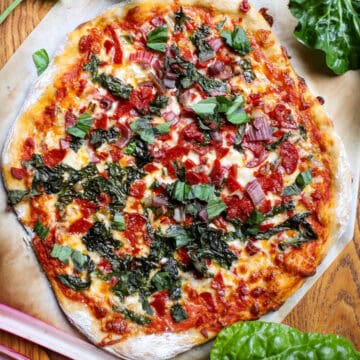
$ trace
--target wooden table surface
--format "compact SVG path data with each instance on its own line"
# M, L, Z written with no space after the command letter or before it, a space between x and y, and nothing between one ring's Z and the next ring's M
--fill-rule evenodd
M345 249L333 264L311 289L297 306L287 317L284 322L303 331L314 331L322 333L335 333L349 339L360 351L360 214L360 195L358 199L357 215L354 239L347 245ZM24 0L20 6L16 9L0 27L1 40L0 59L0 70L11 56L55 3L50 0ZM0 343L12 348L34 360L43 360L51 358L51 353L35 345L14 336L0 332ZM11 0L0 0L0 13L11 3Z

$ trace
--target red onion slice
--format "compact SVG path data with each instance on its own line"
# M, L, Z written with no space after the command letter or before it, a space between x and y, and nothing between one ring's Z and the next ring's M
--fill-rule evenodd
M255 207L256 207L262 203L265 199L265 195L260 184L259 183L256 179L254 179L246 185L246 190L252 201Z
M208 221L208 214L206 209L205 208L201 210L200 210L198 214L198 216L199 220L204 221Z
M208 68L208 74L211 76L215 76L219 74L224 70L225 66L223 62L221 61L216 61L215 63Z
M122 148L123 147L128 143L132 136L132 133L129 127L123 124L119 123L118 122L117 127L121 132L121 137L117 142L116 144L120 147Z
M155 195L152 199L152 206L157 207L168 206L168 199L164 197Z
M168 111L163 114L164 119L172 125L173 125L177 124L179 120L179 116L175 113L172 111Z
M180 223L185 221L186 217L186 215L183 207L178 207L174 209L174 213L173 217L176 222Z
M272 131L270 126L268 122L265 118L261 117L257 118L256 118L250 126L247 132L247 136L249 141L264 141L271 140L272 136Z
M213 38L211 39L210 39L208 43L209 43L210 47L216 52L223 46L223 40L220 38Z

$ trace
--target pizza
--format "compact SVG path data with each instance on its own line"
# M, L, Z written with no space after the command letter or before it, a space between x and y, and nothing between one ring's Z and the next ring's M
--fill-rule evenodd
M339 204L343 203L350 179L343 153L343 147L321 105L321 100L310 93L304 80L294 72L285 49L274 36L268 23L247 1L164 0L160 1L139 0L117 5L93 20L81 25L68 36L66 44L39 80L15 122L3 154L2 170L9 203L32 238L32 246L62 308L73 324L96 344L117 355L135 359L166 359L212 339L224 327L235 322L256 319L271 311L275 311L313 274L342 228L347 211L344 205L339 216Z

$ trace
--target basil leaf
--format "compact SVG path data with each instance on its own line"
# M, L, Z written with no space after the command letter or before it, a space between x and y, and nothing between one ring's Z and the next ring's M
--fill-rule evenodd
M92 55L90 61L83 66L83 70L86 71L90 72L92 79L95 80L98 74L98 68L101 63L100 59L95 55Z
M242 106L244 105L244 101L243 97L240 95L238 96L237 96L232 105L226 112L226 115L227 119L230 123L237 124L242 124L246 123L250 121L250 117L247 115Z
M91 115L87 113L83 113L78 117L77 122L74 126L67 129L67 132L73 136L79 138L84 139L91 127L93 122L93 119Z
M134 153L136 149L136 142L131 142L127 147L123 149L123 153L131 155L134 154Z
M180 304L175 304L170 308L170 312L174 322L180 322L188 318L188 316L183 308Z
M214 192L215 190L213 185L203 184L200 184L196 185L192 185L189 193L187 198L188 200L197 199L203 201L207 201L216 199L215 193Z
M38 50L32 54L32 58L37 70L37 74L40 75L45 71L49 64L49 57L47 52L45 49L42 49Z
M244 56L249 53L252 49L250 43L250 42L243 28L239 28L235 26L233 31L232 32L228 30L223 30L221 33L221 37L225 40L226 44L241 55Z
M302 43L311 48L322 50L326 55L326 62L328 67L333 70L335 74L340 75L351 69L360 69L360 5L358 0L348 0L344 1L334 0L323 1L313 0L290 0L289 7L291 12L299 21L294 33L295 37Z
M174 238L176 242L176 249L177 249L186 245L192 240L187 233L184 227L179 225L172 225L166 230L165 237L168 238Z
M124 218L122 214L117 212L116 212L113 219L112 226L115 230L123 231L126 228Z
M208 219L211 220L222 213L223 211L227 209L227 207L225 203L220 199L212 199L210 200L209 200L207 205L206 208L208 216Z
M360 355L349 341L339 336L331 334L325 335L314 333L303 333L298 330L285 325L258 321L247 321L234 324L222 330L217 337L210 354L210 360L237 360L272 359L276 360L299 359L318 359L327 360L350 359L359 359Z
M180 7L180 9L174 14L175 24L174 33L176 33L183 30L184 29L184 25L186 22L186 21L190 20L190 18L186 16L184 12L182 7Z
M265 216L262 214L260 210L253 210L248 219L246 220L246 224L251 225L257 225L261 223L261 222L265 220Z
M283 193L283 195L288 196L296 195L300 194L305 187L312 182L312 177L311 172L312 171L308 170L300 173L297 177L294 184L291 185L284 188Z
M275 142L271 144L264 144L265 149L269 151L275 150L277 148L283 143L291 136L291 132L286 132L281 138Z
M45 240L46 237L49 232L50 229L46 227L38 220L36 221L34 228L34 232L43 240Z
M146 142L151 144L155 141L155 137L162 134L168 133L170 129L170 124L166 123L161 124L156 126L152 126L150 122L151 117L150 119L149 115L144 117L136 119L131 123L130 127L135 133L139 134L141 139Z
M91 281L84 281L76 275L71 275L59 274L55 276L60 280L62 284L70 288L75 291L79 291L89 289L90 285L91 285Z
M120 307L121 306L113 306L112 309L116 312L121 313L124 315L125 319L127 319L137 324L141 325L145 325L151 323L151 319L150 318L136 313L128 309Z
M157 95L157 97L151 103L150 101L149 107L150 113L161 116L161 112L160 110L168 105L169 98L165 96L161 95Z
M72 248L68 247L69 246L64 246L56 244L54 244L54 246L50 254L50 255L52 258L56 258L62 262L62 263L67 265L69 261L68 261L73 251Z
M75 269L80 272L84 271L87 265L88 265L89 259L87 256L82 254L81 252L74 250L71 255L71 258L73 262Z
M150 32L148 33L147 38L147 47L154 50L162 52L165 52L166 45L168 38L168 29L166 25L162 25L154 29Z
M190 185L180 181L176 181L176 182L170 185L169 190L170 196L174 199L181 202L185 202L188 198L189 193L191 188Z
M193 111L198 115L201 116L205 116L214 114L215 110L218 105L218 103L216 97L211 97L200 101L194 105L190 106Z

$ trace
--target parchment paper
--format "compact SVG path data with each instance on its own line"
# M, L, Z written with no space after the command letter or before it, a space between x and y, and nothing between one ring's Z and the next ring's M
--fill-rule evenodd
M325 259L318 269L316 275L308 279L302 287L276 312L268 314L263 319L278 322L282 321L329 266L353 236L360 165L360 114L358 110L360 102L360 72L351 71L340 77L336 77L326 68L324 57L319 51L310 50L301 45L293 38L292 33L297 21L291 15L288 9L286 0L255 0L251 2L258 8L267 7L275 21L273 29L282 44L287 47L288 52L292 57L292 63L299 75L304 77L313 93L324 97L326 109L345 145L351 167L353 178L353 197L351 207L351 219L342 237L333 246ZM38 49L45 48L51 57L65 39L65 35L81 23L90 19L99 14L106 8L116 3L116 0L60 0L51 10L0 72L0 143L2 147L8 132L32 84L36 78L36 71L31 58L32 53ZM23 240L26 234L13 213L5 210L6 198L4 190L0 185L0 301L26 312L57 327L81 337L79 333L71 327L60 310L50 288L45 276L41 271L33 253ZM203 359L206 352L210 347L210 343L192 352L178 357L182 359Z

